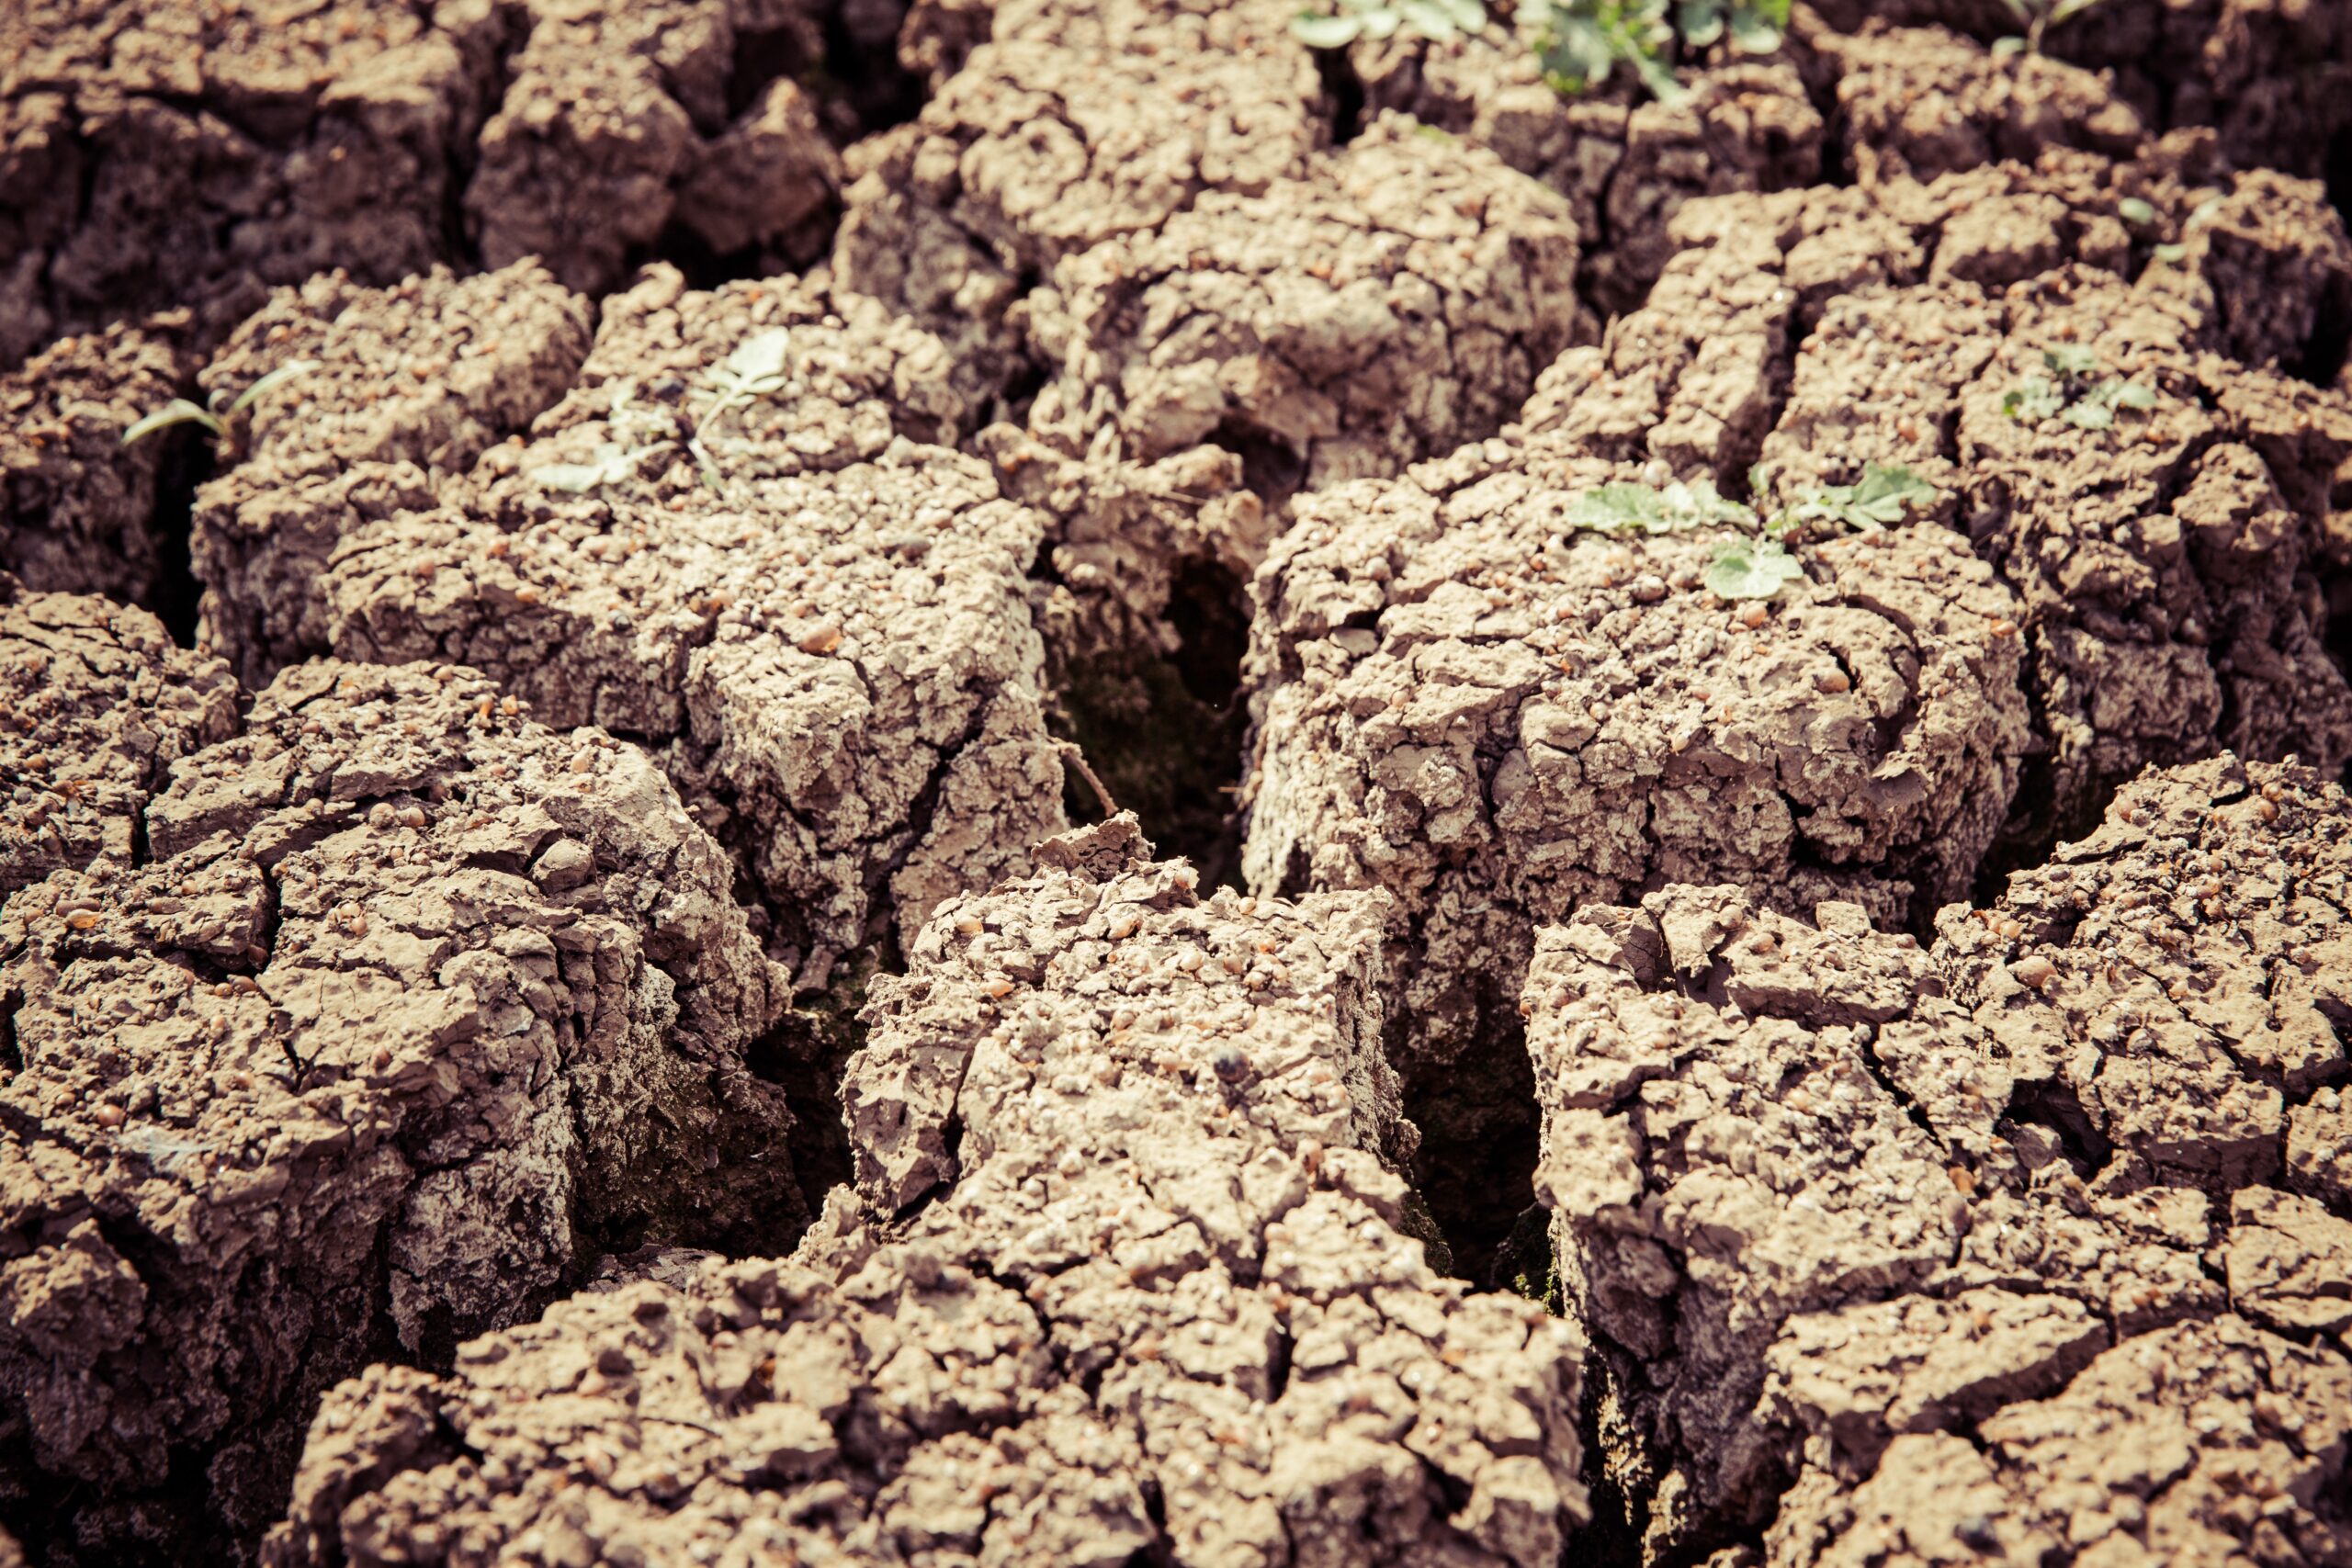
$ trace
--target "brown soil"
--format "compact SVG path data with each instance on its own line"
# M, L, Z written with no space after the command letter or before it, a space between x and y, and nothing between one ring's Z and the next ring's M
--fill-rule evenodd
M1287 0L33 0L0 22L0 1562L367 1564L1780 1565L2352 1562L2352 800L2351 9L2245 0L2105 0L2019 50L2000 0L1810 0L1772 53L1683 49L1670 101L1631 79L1564 95L1510 26L1308 50ZM1591 531L1579 520L1609 485L1800 507L1881 465L1928 487L1885 526L1810 523L1770 600L1719 598L1709 570L1750 522ZM223 412L125 446L123 431L177 395Z

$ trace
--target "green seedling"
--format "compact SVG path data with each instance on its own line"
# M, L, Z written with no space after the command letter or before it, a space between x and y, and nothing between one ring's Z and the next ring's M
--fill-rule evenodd
M718 488L718 468L709 447L722 421L729 412L786 389L792 377L792 344L788 329L773 328L756 333L738 345L723 362L707 375L710 388L718 395L698 418L688 444L707 483Z
M1315 49L1341 49L1361 39L1381 41L1402 31L1435 41L1444 41L1463 33L1476 34L1485 28L1487 18L1482 0L1339 0L1336 12L1302 11L1291 20L1291 33L1302 42Z
M1765 525L1765 533L1775 538L1783 537L1817 522L1858 531L1888 526L1900 522L1911 505L1931 506L1939 491L1905 467L1888 468L1870 463L1856 484L1819 487L1801 491L1793 502Z
M616 439L598 443L587 462L548 464L531 470L528 478L541 488L583 494L605 485L636 478L643 459L677 444L667 414L635 404L635 383L626 379L618 384L605 423Z
M1577 495L1569 504L1564 520L1569 528L1605 533L1667 534L1715 524L1755 525L1757 515L1748 506L1722 497L1711 481L1703 478L1687 484L1678 480L1659 487L1633 483L1604 484Z
M2127 197L2118 202L2117 212L2126 222L2143 228L2153 224L2156 219L2156 210L2152 203L2142 197Z
M1804 575L1802 567L1777 537L1764 537L1726 540L1718 544L1702 580L1705 587L1721 597L1733 600L1770 600L1785 583Z
M1856 530L1884 527L1901 521L1910 507L1931 505L1939 492L1908 468L1871 464L1853 485L1816 487L1801 492L1792 503L1766 522L1748 505L1723 497L1708 479L1663 484L1615 483L1598 486L1576 495L1564 513L1565 528L1611 535L1662 535L1727 525L1746 536L1719 542L1702 580L1705 587L1725 599L1771 599L1782 585L1804 573L1784 541L1803 535L1812 525L1826 524ZM1757 489L1761 491L1766 472L1756 469ZM1565 532L1554 544L1565 546Z
M2088 11L2101 4L2103 0L2002 0L2023 34L1997 39L1991 50L1997 58L2022 52L2041 53L2043 38L2048 28Z
M1672 68L1678 55L1708 48L1727 38L1735 51L1749 54L1767 54L1780 48L1790 17L1790 0L1549 0L1539 14L1538 48L1547 82L1566 96L1605 84L1619 65L1627 66L1659 101L1672 102L1686 95Z
M2145 411L2154 408L2158 398L2154 388L2116 377L2100 377L2101 362L2093 351L2076 344L2042 351L2049 376L2030 377L2003 395L2002 411L2015 421L2038 423L2054 417L2084 430L2098 431L2113 427L2118 409Z
M227 438L229 421L267 391L317 367L317 361L293 360L264 375L223 408L221 401L226 389L216 389L202 406L185 399L175 399L132 423L123 434L120 444L126 446L157 431L182 423L196 423L208 430L217 441Z

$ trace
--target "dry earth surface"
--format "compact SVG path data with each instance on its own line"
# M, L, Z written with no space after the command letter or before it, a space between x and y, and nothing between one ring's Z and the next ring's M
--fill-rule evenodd
M1441 39L1411 25L1310 49L1282 0L27 0L0 14L0 1565L1180 1564L1189 1568L2352 1563L2352 7L2316 0L2104 0L2024 39L2003 0L1799 0L1774 48L1679 47L1677 90L1546 80L1534 0ZM176 397L208 416L123 437Z

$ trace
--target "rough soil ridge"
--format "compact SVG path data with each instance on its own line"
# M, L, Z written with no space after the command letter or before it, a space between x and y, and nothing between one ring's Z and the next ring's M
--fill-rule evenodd
M240 693L222 662L177 648L153 615L93 596L28 592L17 581L0 574L0 775L8 779L8 796L0 808L0 899L60 870L85 870L100 859L130 866L144 837L144 807L168 783L172 763L237 732Z
M1577 495L1644 474L1551 443L1494 440L1386 484L1362 482L1305 500L1253 585L1252 748L1242 870L1257 892L1377 886L1392 893L1390 1049L1427 1135L1419 1174L1443 1216L1492 1203L1498 1143L1532 1138L1516 1012L1536 925L1669 882L1736 882L1781 908L1852 897L1895 924L1966 891L2005 815L2029 738L2013 597L1957 536L1931 525L1883 530L1808 547L1809 570L1769 606L1727 605L1698 585L1723 527L1618 538L1563 526Z
M294 667L258 696L239 735L179 758L145 810L143 853L56 872L0 906L0 995L11 1024L0 1103L0 1388L21 1416L0 1470L13 1508L45 1508L61 1480L104 1490L75 1524L85 1551L126 1550L156 1522L137 1495L197 1477L214 1522L248 1540L279 1506L300 1418L317 1390L378 1355L444 1357L457 1338L524 1316L582 1275L594 1247L655 1238L775 1246L806 1217L788 1157L783 1094L745 1071L745 1048L773 1022L786 993L729 894L733 868L642 753L588 729L565 734L535 722L476 672L445 667L365 668L326 662Z
M1294 907L1201 891L1189 865L1154 863L1129 817L1042 845L1039 874L945 904L915 945L907 975L877 982L848 1101L860 1199L841 1193L792 1260L708 1265L684 1285L641 1277L466 1347L447 1378L379 1368L329 1397L269 1561L281 1564L448 1562L458 1550L537 1550L547 1562L750 1560L781 1551L808 1561L1124 1562L1139 1553L1177 1562L1548 1563L1585 1506L1575 1477L1578 1346L1569 1328L1529 1303L1437 1277L1399 1229L1408 1194L1378 1151L1408 1136L1379 1046L1377 899L1333 894Z
M1858 906L1824 902L1810 921L1771 912L1732 887L1669 887L1629 907L1589 906L1542 936L1527 991L1530 1044L1545 1115L1542 1168L1566 1305L1595 1337L1605 1464L1625 1494L1645 1498L1647 1553L1656 1560L1761 1529L1762 1562L2179 1562L2284 1554L2335 1562L2352 1539L2341 1498L2352 1373L2341 1331L2352 1322L2352 1231L2341 1193L2338 1100L2352 925L2352 804L2311 769L2222 758L2135 780L2097 829L1982 909L1948 906L1932 947L1872 930Z

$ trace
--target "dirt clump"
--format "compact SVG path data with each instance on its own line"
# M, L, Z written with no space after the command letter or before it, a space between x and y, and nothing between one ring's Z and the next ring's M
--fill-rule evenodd
M2130 157L2151 133L2139 114L2097 73L2049 55L2027 52L2003 56L1943 28L1899 28L1873 20L1851 35L1814 29L1807 39L1835 67L1839 152L1860 183L1870 186L1903 175L1920 182L2009 160L2030 166L2053 149L2078 148L2115 158Z
M831 264L843 285L879 299L941 335L953 354L957 389L978 406L1006 390L1024 364L1022 300L1061 260L1121 234L1152 232L1210 190L1257 196L1274 179L1297 174L1317 142L1317 77L1307 51L1287 32L1293 8L1273 0L1194 9L1178 0L1024 0L995 8L990 33L910 122L853 150L845 209Z
M143 842L145 806L168 784L173 763L230 736L238 728L239 691L222 662L177 648L153 615L92 596L34 592L0 576L0 774L8 781L7 800L0 807L0 898L58 870L85 871L100 859L129 868Z
M153 439L124 447L120 437L136 421L169 401L185 372L181 349L169 334L119 325L83 336L62 338L0 378L0 565L37 592L102 592L120 600L145 600L158 585L160 547L153 525L161 443Z
M537 255L569 287L592 292L610 288L673 224L718 255L764 248L802 265L822 252L844 172L816 96L788 74L757 71L751 44L809 74L824 62L821 8L761 0L663 0L558 5L534 0L526 40L504 64L504 94L481 130L475 170L463 196L469 231L490 268Z
M2352 252L2315 187L2257 174L2212 185L2161 150L2143 164L2054 163L1891 182L1871 194L1835 189L1693 201L1674 220L1682 243L1643 310L1619 320L1600 347L1570 349L1544 373L1522 419L1525 431L1731 488L1747 480L1767 512L1861 477L1868 464L1905 467L1942 492L1931 514L1965 533L2021 599L2038 756L2001 858L2021 864L2086 822L2108 792L2146 762L2173 763L2228 746L2255 757L2299 755L2330 771L2352 755L2352 694L2324 649L2329 617L2320 574L2340 570L2339 487L2352 401L2297 378L2290 363L2352 282ZM2137 244L2116 209L2127 191L2185 237L2127 279ZM2276 199L2311 220L2273 225L2256 215Z
M278 292L235 333L199 378L208 388L239 391L269 372L303 361L313 367L262 395L241 423L240 461L198 491L189 547L195 572L204 584L200 639L231 660L250 684L264 684L285 664L327 650L330 636L321 577L345 535L403 508L424 508L489 448L525 429L569 389L590 345L590 309L533 261L462 280L439 268L381 289L364 288L337 272Z
M458 160L479 127L496 72L502 13L491 5L409 6L340 0L284 18L248 0L201 10L130 0L32 0L0 23L0 185L8 216L0 221L0 363L10 363L51 335L189 305L198 340L211 342L261 302L264 289L346 264L386 282L447 257L444 216L461 177Z
M1727 524L1615 539L1566 526L1570 507L1603 484L1640 482L1644 471L1547 446L1495 441L1388 483L1346 486L1306 502L1252 587L1258 613L1250 659L1254 737L1243 870L1257 892L1381 886L1396 897L1389 967L1393 1053L1427 1138L1420 1173L1442 1215L1455 1182L1475 1208L1497 1127L1513 1120L1531 1139L1518 1073L1517 1000L1535 924L1668 882L1737 881L1768 903L1803 908L1824 897L1856 898L1897 923L1966 891L2007 808L2028 739L2014 597L1954 534L1928 525L1837 538L1804 551L1807 570L1771 606L1724 604L1698 585Z
M699 818L737 852L769 897L770 944L807 988L822 987L842 953L908 938L942 896L1025 869L1028 847L1062 826L1060 762L1043 729L1041 645L1028 611L1028 571L1043 539L1043 518L1001 494L985 461L908 438L951 436L959 406L935 383L938 342L865 299L841 308L815 282L734 284L714 295L687 291L675 270L661 268L610 307L584 379L531 443L498 447L436 509L398 513L346 535L322 585L331 647L346 659L455 659L486 671L558 724L599 724L653 744Z
M217 342L275 288L341 267L381 286L442 263L501 267L537 254L571 288L603 291L661 246L761 264L807 265L826 248L846 173L836 142L857 133L861 111L847 87L825 88L831 6L753 0L449 0L431 6L338 0L288 17L246 0L198 11L134 0L80 6L40 0L0 22L0 366L52 336L188 306L198 349Z
M444 1561L457 1539L622 1559L766 1551L859 1557L919 1551L938 1560L1429 1562L1550 1563L1585 1508L1573 1470L1578 1348L1570 1330L1529 1304L1437 1278L1400 1230L1408 1192L1376 1151L1407 1136L1379 1047L1377 901L1355 894L1292 906L1201 893L1188 865L1152 862L1128 817L1043 845L1039 874L946 904L916 943L908 975L878 983L848 1101L860 1175L790 1260L710 1264L683 1286L642 1279L468 1346L444 1378L381 1368L333 1394L313 1432L289 1520L269 1542L277 1564Z
M1667 224L1683 203L1697 197L1807 186L1824 175L1825 124L1798 72L1784 61L1741 61L1683 72L1685 93L1670 103L1650 96L1626 76L1578 95L1564 96L1545 80L1537 52L1498 20L1478 34L1435 43L1403 30L1384 40L1361 39L1346 56L1368 115L1388 110L1408 115L1429 129L1485 149L1564 196L1589 256L1577 281L1581 294L1603 318L1636 308L1675 247L1667 237Z
M1030 303L1031 335L1055 376L1035 402L1031 425L1075 454L1109 431L1122 456L1144 463L1210 440L1281 467L1261 481L1268 501L1356 477L1380 477L1499 428L1565 344L1578 251L1564 204L1485 154L1419 134L1408 120L1385 116L1344 149L1311 159L1306 173L1250 195L1210 191L1150 231L1113 239L1062 262Z
M1668 887L1626 908L1590 905L1541 937L1525 998L1545 1130L1539 1185L1551 1207L1564 1296L1596 1342L1605 1468L1635 1497L1652 1559L1764 1528L1764 1562L1947 1561L1962 1548L2017 1560L2197 1561L2289 1540L2314 1561L2346 1550L2340 1492L2351 1364L2330 1337L2346 1322L2352 1225L2316 1198L2285 1190L2292 1124L2311 1125L2314 1091L2345 1077L2343 949L2352 930L2352 805L2309 769L2218 759L2143 776L2122 790L2101 827L1981 910L1948 906L1931 948L1873 930L1858 906L1827 900L1810 921L1768 911L1732 887ZM2244 1510L2230 1499L2255 1472L2276 1479L2278 1509Z
M0 905L0 990L11 1025L0 1099L0 1389L15 1413L0 1468L12 1517L46 1519L94 1559L140 1547L209 1559L221 1538L251 1540L282 1505L295 1442L317 1391L384 1354L444 1359L458 1338L527 1315L579 1277L596 1248L653 1238L776 1247L803 1223L782 1093L745 1070L745 1048L775 1021L786 991L729 894L733 868L641 752L594 732L544 728L475 672L444 667L367 668L322 662L290 669L257 698L242 734L181 758L145 811L145 856L53 873Z

